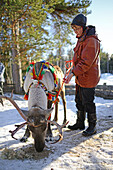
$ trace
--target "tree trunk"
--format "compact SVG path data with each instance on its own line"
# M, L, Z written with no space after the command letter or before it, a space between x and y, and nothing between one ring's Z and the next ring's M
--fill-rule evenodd
M107 73L109 73L109 55L107 53Z
M16 58L18 59L16 61L15 58L17 51L14 49L12 49L13 64L12 65L12 75L13 81L15 88L15 93L21 93L22 91L22 79L21 76L22 78L21 73L21 63L20 59Z
M12 29L13 33L13 37L12 50L12 75L13 81L15 88L15 93L21 93L22 91L22 78L21 63L19 49L18 37L19 33L19 22L18 22L14 25L13 23L13 31ZM15 42L17 43L14 43Z

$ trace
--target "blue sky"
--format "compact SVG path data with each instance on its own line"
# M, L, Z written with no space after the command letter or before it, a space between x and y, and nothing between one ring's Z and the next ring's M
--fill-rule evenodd
M87 25L92 25L96 26L96 31L100 40L101 40L101 44L104 52L106 52L110 54L110 55L113 54L113 0L92 0L92 3L88 9L92 11L92 13L87 16Z

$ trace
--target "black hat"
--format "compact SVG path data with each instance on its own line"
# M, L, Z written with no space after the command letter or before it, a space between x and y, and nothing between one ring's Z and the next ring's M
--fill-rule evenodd
M73 20L71 24L72 25L73 25L84 26L82 27L86 26L87 19L86 16L83 15L83 14L80 14L76 15L76 16Z

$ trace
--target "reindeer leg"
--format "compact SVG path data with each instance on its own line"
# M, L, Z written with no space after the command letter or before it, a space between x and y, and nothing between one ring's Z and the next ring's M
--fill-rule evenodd
M30 135L30 131L28 127L29 126L27 126L24 136L19 140L22 142L26 142Z
M62 99L64 110L64 119L63 124L65 124L67 120L66 117L66 104L65 91L61 91L60 95Z
M56 102L55 107L55 115L53 121L56 121L57 123L58 119L58 102Z
M48 143L48 141L52 141L52 136L53 138L51 127L50 123L48 123L48 126L46 135L46 139L45 139Z
M48 141L52 141L52 135L53 137L52 133L51 126L49 122L48 125L46 135L46 139L45 139L48 143ZM51 108L52 104L52 101L48 100L48 109ZM47 119L50 120L51 120L51 116Z

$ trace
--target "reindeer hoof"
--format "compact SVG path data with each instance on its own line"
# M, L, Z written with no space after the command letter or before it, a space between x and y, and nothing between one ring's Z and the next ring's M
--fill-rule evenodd
M45 140L46 142L53 141L53 137L52 134L49 134L48 136L47 134Z
M27 138L24 137L20 139L20 142L27 142Z

